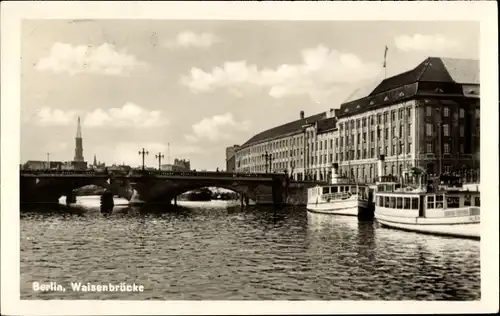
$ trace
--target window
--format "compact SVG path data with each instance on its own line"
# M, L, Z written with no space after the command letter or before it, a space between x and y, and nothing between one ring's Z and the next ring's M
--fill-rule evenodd
M460 137L464 137L464 126L462 125L460 125Z
M390 197L386 196L384 198L384 206L386 207L390 207Z
M409 198L405 197L403 201L403 205L404 203L403 208L406 209L410 209L411 207L410 203L411 199L412 198Z
M392 135L391 133L392 138L393 138L397 137L396 132L396 127L392 127Z
M396 198L394 197L390 197L389 207L391 208L395 208L396 200Z
M399 137L402 137L403 135L403 125L400 125L399 128Z
M407 110L407 114L408 118L411 118L411 110L413 109L409 108Z
M464 118L465 114L465 112L463 108L460 108L459 113L460 118Z
M407 132L407 136L411 136L412 126L412 125L410 122L408 125Z
M322 150L323 148L323 143L321 140L319 143L320 147L319 145L319 150Z
M443 208L443 195L436 195L436 208Z
M418 198L412 198L412 207L410 207L414 210L418 210L419 206Z
M394 155L398 154L396 152L396 146L395 143L392 147L392 154Z
M431 142L428 142L426 145L426 153L432 153L433 151L433 147Z
M459 197L449 196L447 198L447 208L457 208L460 206L459 199L460 201Z
M449 108L448 107L444 107L443 113L444 115L444 117L449 117Z
M396 111L392 111L391 114L392 121L395 121L396 119Z
M362 122L362 126L365 127L366 125L366 118L363 118Z
M406 153L409 154L410 154L411 150L412 144L410 141L407 146L407 150Z
M480 206L480 197L475 197L474 200L475 206Z
M428 106L426 108L426 116L430 117L431 115L432 117L432 107Z
M432 136L432 125L431 123L427 123L426 126L426 135L428 136Z
M332 162L333 156L333 154L329 154L329 162Z
M444 153L450 153L450 144L448 143L444 143Z
M359 132L357 135L357 144L360 144L361 136L361 135Z
M379 128L377 128L377 139L380 139L381 129Z
M370 141L373 142L374 140L374 131L371 131L370 136Z
M381 114L377 114L377 124L381 124L381 116L382 118Z
M475 116L478 120L480 117L480 109L478 108L476 108L475 112Z
M374 148L372 147L371 149L370 158L374 158L375 154L374 156Z
M444 136L449 136L449 126L448 124L444 124L443 127L443 132Z
M471 196L469 195L465 195L464 198L464 206L471 206Z
M389 136L389 128L386 128L385 131L385 135L384 135L386 140L388 140Z
M401 197L397 197L396 200L396 206L398 209L402 209L403 207L403 201L402 203L403 198Z
M361 158L366 159L367 158L366 155L367 155L367 151L365 148L363 151L363 157Z
M387 123L388 119L388 112L385 112L384 115L384 123Z
M333 139L331 139L330 142L330 148L333 148Z
M434 197L433 195L429 195L428 197L427 195L427 209L433 209L435 208Z

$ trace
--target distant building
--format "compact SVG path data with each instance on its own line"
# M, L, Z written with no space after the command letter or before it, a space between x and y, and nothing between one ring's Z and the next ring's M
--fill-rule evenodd
M232 172L235 170L236 166L236 156L235 158L236 152L240 146L238 145L232 145L234 146L227 147L226 150L226 171L228 172Z
M98 162L96 158L96 155L94 155L94 159L93 164L89 166L92 169L104 169L106 167L105 164L105 163Z
M161 170L166 171L190 171L191 169L190 162L189 160L179 159L174 159L174 164L165 164L161 165Z

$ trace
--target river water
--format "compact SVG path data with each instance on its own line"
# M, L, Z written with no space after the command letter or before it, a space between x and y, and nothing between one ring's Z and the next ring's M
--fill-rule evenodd
M270 207L251 206L243 208L230 202L183 202L171 210L118 206L109 217L100 214L97 199L88 198L77 207L21 209L21 299L32 299L240 300L480 300L480 282L479 241L425 235L382 228L372 221L358 221L357 218L306 213L305 208L287 208L277 211ZM122 282L144 286L143 292L85 292L72 290L71 282L86 284L118 284ZM33 282L56 282L68 290L64 292L33 291Z

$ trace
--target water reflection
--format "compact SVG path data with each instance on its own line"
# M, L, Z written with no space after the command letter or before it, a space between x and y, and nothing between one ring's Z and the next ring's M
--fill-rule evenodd
M95 208L84 208L77 211L72 207L60 206L54 209L43 207L21 213L21 286L23 299L55 298L60 299L216 299L220 300L233 299L319 299L330 300L347 299L394 300L455 299L462 300L479 299L480 291L479 243L475 241L451 239L401 232L378 227L372 222L350 217L307 213L304 208L284 208L276 211L273 207L257 206L244 207L211 203L181 203L175 207L156 206L128 207L104 216ZM142 293L35 293L31 291L31 281L52 279L62 283L77 280L84 282L119 282L128 281L144 284L147 290Z

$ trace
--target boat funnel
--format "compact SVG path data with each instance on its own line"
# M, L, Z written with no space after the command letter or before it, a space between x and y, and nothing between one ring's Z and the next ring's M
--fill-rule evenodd
M379 181L382 181L382 177L385 176L384 171L385 159L385 155L381 154L380 156L379 154L379 158L377 162L377 168L379 179Z

